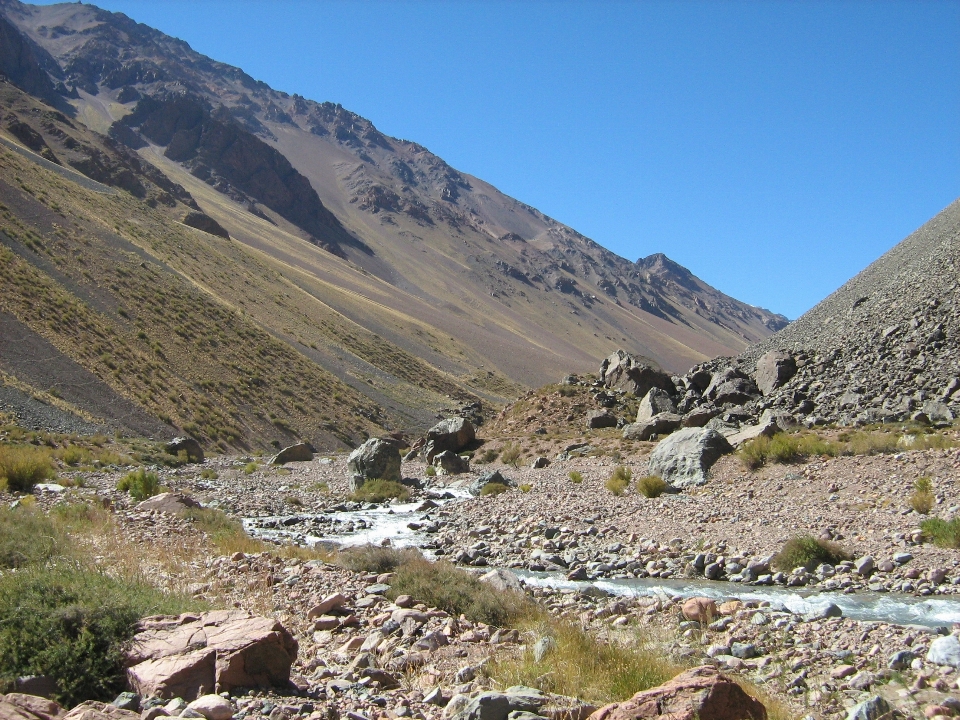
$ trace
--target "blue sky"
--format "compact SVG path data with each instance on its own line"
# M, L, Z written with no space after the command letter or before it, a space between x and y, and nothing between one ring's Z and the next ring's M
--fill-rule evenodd
M685 2L543 1L428 2L101 0L97 3L185 40L198 51L241 68L278 89L320 101L335 101L367 118L387 134L419 142L462 171L478 176L631 259L662 251L711 284L741 300L797 317L960 195L960 0L892 2Z

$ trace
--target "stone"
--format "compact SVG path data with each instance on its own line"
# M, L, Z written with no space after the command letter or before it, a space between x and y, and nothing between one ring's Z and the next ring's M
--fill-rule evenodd
M600 379L606 387L613 388L634 394L638 397L644 397L653 386L659 388L671 394L676 394L676 388L670 376L659 368L657 364L650 359L631 355L622 350L618 350L603 361L600 368Z
M522 592L523 588L517 575L509 570L502 568L497 568L487 573L480 577L480 581L485 583L497 590L501 592L511 591L516 592Z
M462 417L455 417L446 419L432 427L425 435L423 439L423 449L427 463L432 463L435 455L446 450L457 452L475 440L475 429L470 421Z
M696 408L691 410L682 416L681 427L703 427L714 417L721 411L715 408L704 407L706 408Z
M682 428L658 443L650 457L648 464L648 474L657 475L674 487L679 488L705 484L707 471L721 455L734 451L726 439L717 431L707 428Z
M182 221L183 224L211 235L217 236L226 239L230 239L229 233L214 219L202 212L194 211L189 211Z
M0 696L0 720L61 720L67 711L53 700L24 693L9 693Z
M872 574L876 567L875 559L871 556L867 555L856 560L854 564L858 574L863 577L868 577Z
M537 690L520 686L514 686L503 692L490 691L482 692L467 700L466 704L454 712L448 712L455 698L451 702L445 710L444 715L452 720L506 720L512 712L534 713L547 703L548 699L543 693Z
M688 620L695 621L702 625L710 622L719 615L718 609L714 600L706 597L693 597L686 600L681 607L681 611L684 618Z
M731 655L737 658L745 660L750 658L757 657L759 653L755 645L751 643L741 643L735 642L731 644Z
M833 668L830 672L830 677L834 679L843 679L856 673L856 667L852 665L843 664Z
M654 435L660 435L669 434L681 426L682 417L674 413L661 413L645 421L626 425L623 430L622 435L624 439L647 441Z
M901 671L909 668L911 664L918 656L913 652L908 650L902 650L892 654L888 660L887 667L892 670Z
M324 615L330 611L344 606L347 602L347 598L341 593L335 593L324 598L318 603L308 610L308 619L313 619Z
M949 635L947 636L938 638L931 643L926 657L927 661L940 666L950 666L956 668L960 668L960 639L955 635Z
M643 398L640 403L635 422L640 423L644 422L662 413L666 413L677 414L677 408L670 393L658 387L652 387Z
M545 636L540 638L535 642L532 650L535 663L541 663L545 657L557 647L557 644L554 638L549 636Z
M270 464L281 465L290 462L303 462L312 461L314 456L314 448L308 443L304 442L300 442L282 449L281 451L270 460Z
M796 424L793 418L789 413L766 410L762 414L757 424L743 427L737 432L726 436L727 441L735 448L750 440L761 436L770 437L779 432L784 431Z
M710 384L704 392L704 396L719 406L728 405L742 405L760 396L760 392L753 380L736 368L727 368L712 377Z
M931 400L924 403L922 407L922 411L927 417L931 424L949 424L953 422L955 418L953 411L945 403Z
M468 485L468 492L474 496L479 496L486 485L494 483L501 484L510 487L515 487L516 483L502 475L499 471L492 471L481 476Z
M797 366L795 358L787 352L779 351L771 351L766 353L758 359L754 377L757 387L764 396L768 395L773 391L787 383L797 373Z
M181 451L185 451L190 462L199 463L204 462L204 453L202 448L199 443L195 439L188 437L178 437L165 444L165 450L168 454L175 455L179 455Z
M128 685L142 696L194 699L208 693L229 691L237 687L285 687L289 682L290 666L296 657L298 649L296 640L278 621L236 610L169 616L155 616L141 620L138 631L125 653Z
M616 427L618 423L618 419L616 415L607 410L592 410L587 413L586 423L587 429L599 429L603 428Z
M825 605L818 606L802 615L803 619L807 622L821 620L833 617L842 617L843 613L841 608L836 604L827 602Z
M200 697L188 704L188 708L198 713L207 720L230 720L234 715L234 709L229 700L218 695L214 694L208 694Z
M878 681L874 674L867 671L862 671L851 677L847 684L853 689L863 691L867 690Z
M350 491L356 491L369 479L379 479L396 482L400 482L401 476L401 460L399 451L395 444L380 439L374 438L367 441L351 453L348 458L347 467L350 479Z
M151 497L137 504L136 509L139 511L154 511L177 515L191 508L197 508L201 507L200 503L184 493L176 492L165 492Z
M767 714L762 703L746 694L741 687L711 666L702 666L685 671L663 685L640 692L627 701L606 705L592 714L588 720L641 720L656 718L675 720L766 720Z
M87 701L78 705L62 716L62 720L140 720L139 713L118 708L106 703L95 701Z
M115 698L111 704L115 707L126 710L130 710L136 712L140 712L142 699L138 694L130 692L123 692L116 698Z
M459 474L470 471L469 460L449 450L446 450L435 455L433 459L433 465L440 474Z
M531 469L542 469L547 467L550 465L550 461L547 457L543 456L537 456L531 464Z
M846 720L877 720L884 714L891 712L891 708L888 702L882 696L876 695L850 708Z

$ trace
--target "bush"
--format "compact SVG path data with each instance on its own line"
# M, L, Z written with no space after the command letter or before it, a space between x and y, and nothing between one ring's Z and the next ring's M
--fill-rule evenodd
M494 462L499 456L499 451L489 448L482 453L479 457L479 462L484 464L488 464Z
M605 487L612 493L617 496L622 495L629 485L632 475L630 469L623 466L618 466L613 472L606 482Z
M413 548L401 549L371 545L363 545L342 550L337 557L337 564L355 572L363 572L381 574L393 571L402 564L416 558L421 557L419 552Z
M51 456L48 450L32 447L10 446L0 446L0 490L6 490L18 492L30 492L36 484L55 477L55 473Z
M569 479L575 484L579 484L583 482L583 477L581 473L577 471L571 471L568 475Z
M376 478L367 480L348 497L352 500L358 502L380 503L395 498L406 500L410 494L409 490L398 482Z
M411 595L416 601L445 611L456 617L462 614L473 622L481 622L500 627L504 626L523 612L531 603L523 594L509 591L499 591L470 574L445 561L430 562L417 553L410 553L402 556L402 562L396 566L388 596L391 600L403 594Z
M923 533L924 538L931 541L939 547L956 549L960 547L960 518L954 518L948 521L938 518L930 518L922 521L920 526Z
M648 498L655 498L660 496L667 488L667 484L660 476L654 475L648 475L641 478L637 481L637 486L638 492Z
M66 546L65 539L45 514L32 508L16 508L0 507L0 568L9 569L41 564L63 553Z
M92 699L109 701L127 688L121 650L134 634L137 621L143 616L163 613L176 614L197 608L181 598L170 597L149 586L118 580L96 571L67 566L29 567L0 578L0 679L9 683L23 675L45 675L57 678L59 691L54 698L67 707Z
M500 458L503 463L515 467L519 467L519 459L521 452L521 448L519 443L509 443L503 447L500 454Z
M254 473L259 469L259 465L255 462L250 462L245 465L243 469L243 473L248 475Z
M507 486L501 483L491 482L483 486L483 487L480 491L480 496L490 496L502 494L508 490Z
M126 474L117 485L117 489L122 492L128 492L133 499L138 501L142 501L157 494L159 491L160 485L158 476L154 473L141 468Z
M914 491L909 500L909 504L913 510L920 514L929 514L935 503L935 497L933 493L931 479L928 477L921 477L916 480L914 484Z
M200 476L203 479L218 479L219 475L216 471L210 468L205 468L201 471Z
M429 477L435 477L437 474L436 468L432 465L428 465L425 470L425 475Z
M532 485L530 484L520 484L518 487L519 490L524 493L528 493L532 489Z
M822 563L836 564L840 562L851 558L850 554L834 543L828 541L824 541L809 535L793 537L787 541L781 550L774 558L773 563L774 567L784 572L789 572L797 567L803 567L810 571Z

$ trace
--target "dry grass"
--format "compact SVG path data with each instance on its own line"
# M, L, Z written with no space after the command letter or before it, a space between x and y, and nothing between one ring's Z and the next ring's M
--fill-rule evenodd
M781 550L774 558L773 563L774 567L784 572L789 572L798 567L805 567L808 571L823 563L836 564L841 561L850 559L851 555L835 543L821 540L808 535L791 538L787 541Z
M624 466L617 466L605 483L605 488L618 497L623 494L629 486L632 477L632 473L630 469Z
M393 499L405 500L409 498L411 492L398 482L375 478L367 480L350 495L348 499L358 502L380 503Z
M654 498L658 497L667 489L668 485L660 476L654 475L648 475L641 478L637 481L637 486L638 492L648 498Z
M928 515L932 509L936 500L933 492L931 479L928 477L921 477L916 480L914 484L914 491L909 499L910 507L919 514Z
M30 492L34 485L48 479L55 477L54 468L51 455L48 449L28 446L22 446L0 445L0 490L6 490L20 492Z

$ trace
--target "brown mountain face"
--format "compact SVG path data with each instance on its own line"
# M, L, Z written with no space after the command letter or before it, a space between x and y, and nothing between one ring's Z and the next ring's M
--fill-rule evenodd
M786 318L733 300L658 253L632 263L473 176L458 172L418 144L384 136L368 121L338 106L276 91L239 70L194 53L187 44L121 16L79 3L38 7L0 0L1 31L17 39L19 51L2 55L0 71L26 91L62 106L28 108L27 97L6 93L1 134L47 159L130 194L160 222L215 228L231 251L219 278L209 259L170 247L163 232L150 240L131 232L125 238L174 269L178 275L375 402L387 413L384 426L422 425L446 403L510 399L524 386L540 385L570 371L588 371L616 347L649 357L675 373L716 355L736 353L786 324Z

